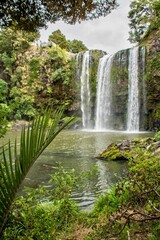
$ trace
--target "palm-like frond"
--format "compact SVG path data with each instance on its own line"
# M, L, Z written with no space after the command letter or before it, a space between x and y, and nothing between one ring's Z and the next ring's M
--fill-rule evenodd
M12 148L10 142L0 148L0 158L1 156L0 163L0 233L1 233L6 222L9 211L14 198L19 187L26 175L29 170L35 161L61 130L65 128L69 123L73 121L73 117L69 118L69 119L59 127L59 123L62 117L63 110L57 110L54 120L50 121L51 115L51 111L47 110L43 116L38 116L31 124L26 130L24 126L21 133L20 141L20 145L17 144L16 139L13 147Z

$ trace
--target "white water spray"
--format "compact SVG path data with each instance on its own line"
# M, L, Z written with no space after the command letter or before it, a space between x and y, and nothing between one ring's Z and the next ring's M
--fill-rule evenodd
M129 73L128 86L128 112L127 127L127 131L139 131L139 98L138 75L138 66L139 48L137 47L133 47L135 48L130 49L129 58L129 65L128 69Z
M111 80L110 82L111 74L112 62L113 56L109 56L107 55L102 58L101 58L99 62L97 80L98 84L97 89L97 99L96 114L95 125L95 129L98 130L110 129L111 107L112 96L111 91Z
M83 128L89 129L90 127L91 129L91 100L90 83L89 68L90 62L89 57L90 59L89 51L88 51L84 53L83 58L82 66L81 81L81 104L82 118L82 122Z

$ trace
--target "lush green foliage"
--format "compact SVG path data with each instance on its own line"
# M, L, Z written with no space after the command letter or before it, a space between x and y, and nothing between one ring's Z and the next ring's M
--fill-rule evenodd
M67 47L67 41L65 35L63 35L59 29L53 32L52 33L49 37L49 40L53 42L63 49L67 49L68 45Z
M61 119L63 114L63 110L58 110L55 115L53 120L50 123L50 119L52 115L52 111L47 111L43 114L43 118L41 115L36 117L36 118L31 124L26 131L25 127L23 127L20 140L20 144L19 148L16 139L13 149L9 140L8 144L1 147L0 158L1 156L0 167L0 232L1 232L7 219L7 217L11 205L18 189L23 180L30 168L44 150L51 142L63 128L69 124L74 118L69 118L68 120L61 124L61 126L58 125Z
M55 200L57 201L40 202L39 196L45 197L46 190L41 187L41 188L34 190L30 190L26 197L20 197L15 201L14 206L14 210L12 214L9 219L6 230L4 233L4 239L43 239L41 240L48 239L56 239L61 231L68 231L67 229L75 220L79 214L79 210L76 204L69 199L64 197L63 199ZM58 191L60 192L60 188Z
M100 197L94 208L93 213L97 218L100 214L102 220L92 237L95 239L103 239L106 235L108 238L114 237L118 237L115 239L128 239L128 233L132 240L136 235L136 231L139 230L137 236L142 234L142 238L149 239L159 239L160 223L160 216L159 212L160 206L159 198L160 190L160 167L159 156L153 155L153 150L155 147L154 143L153 146L144 151L144 149L137 148L133 149L129 164L129 174L127 179L123 182L118 183L111 191L104 196ZM153 229L156 229L155 233Z
M30 45L33 40L37 39L39 35L35 33L27 33L24 31L17 31L15 27L11 28L0 30L0 50L1 54L0 58L1 66L1 71L3 78L3 85L6 84L6 87L3 87L3 93L1 89L0 100L3 104L3 109L1 105L2 113L0 123L5 124L2 120L7 118L8 120L13 118L17 119L21 119L23 116L27 116L28 118L33 117L34 111L32 105L32 101L29 96L25 96L22 91L21 87L20 82L22 75L22 67L21 67L23 55ZM2 80L1 83L2 86Z
M87 48L82 41L74 39L75 40L70 41L69 39L68 42L68 49L66 49L70 52L75 53L83 52L89 50Z
M85 172L81 174L77 174L73 169L69 172L62 167L60 163L57 163L57 168L55 174L51 175L51 181L48 183L54 185L48 190L43 187L40 187L36 189L27 189L27 195L18 197L15 201L13 205L13 210L10 215L8 221L7 226L2 239L42 239L42 240L46 239L65 239L65 237L61 238L61 234L69 234L69 232L73 230L72 227L75 222L81 221L81 216L83 215L75 202L71 200L71 195L73 190L77 188L82 188L95 172L96 169L93 169L93 172Z
M153 29L159 29L160 25L160 4L159 0L133 0L130 5L131 9L128 16L130 20L130 27L131 29L130 34L130 38L129 38L131 42L140 42L140 41L145 35L150 33Z
M52 33L49 37L49 41L51 41L58 45L60 48L65 49L69 52L76 53L83 52L81 51L86 51L87 49L87 48L82 41L74 39L73 41L67 40L65 36L65 34L64 36L60 30L57 30L53 32Z
M147 94L147 107L149 115L148 119L149 123L150 129L154 129L156 131L160 130L160 100L158 96L159 96L160 87L159 83L160 77L160 50L159 52L160 44L159 46L160 33L159 29L154 30L147 36L143 40L142 44L146 45L148 50L146 61L146 74Z
M39 34L34 32L28 32L21 30L17 30L14 26L10 28L1 29L0 34L0 51L1 53L5 52L9 57L15 56L15 54L24 52L30 45L31 41L32 42L39 37Z
M39 108L44 108L47 106L53 106L56 108L61 105L65 105L68 109L72 103L74 94L74 90L72 90L72 85L71 62L67 56L65 51L59 47L51 47L39 48L36 46L31 46L30 42L34 40L39 36L34 33L27 33L24 31L18 31L14 28L8 28L0 31L0 50L1 54L0 58L1 64L1 71L3 78L3 85L7 85L7 92L4 92L6 87L3 87L4 91L0 90L1 114L0 124L2 125L8 124L6 120L19 120L23 119L28 120L33 118Z
M34 30L38 28L46 26L48 22L54 22L61 19L66 22L70 23L74 23L78 21L97 18L101 16L105 16L117 7L117 0L107 0L97 1L91 0L87 1L83 0L78 0L74 1L68 0L63 1L41 0L39 1L35 0L21 1L3 0L0 4L0 14L1 18L0 23L0 27L12 25L16 23L20 29L30 30Z
M155 135L155 137L156 141L160 141L160 131L158 131Z
M0 107L1 115L0 119L1 131L1 136L6 132L8 121L13 120L19 120L23 119L27 121L33 119L39 109L50 106L56 108L63 105L67 113L72 110L72 106L77 92L77 88L73 76L73 62L71 58L71 54L67 53L63 46L59 47L58 45L54 46L39 47L35 45L31 45L32 42L38 38L38 34L24 31L18 31L15 27L7 28L0 31L0 61L1 65L0 69L2 78L0 90ZM73 51L80 51L85 49L84 44L79 41L74 40ZM65 40L68 48L68 42L72 45L70 41Z
M72 190L76 187L82 185L81 181L84 177L80 178L73 170L69 173L61 167L51 178L54 188L50 190L46 190L42 187L28 192L27 197L19 197L15 202L14 208L10 216L8 224L4 234L4 239L16 239L33 239L37 238L42 239L79 239L98 240L107 239L128 240L128 238L135 239L158 240L160 229L160 216L159 212L160 206L159 198L160 192L160 169L159 156L153 154L153 146L144 151L143 149L135 148L129 163L129 173L127 178L117 184L111 189L98 198L93 209L90 213L80 212L74 202L70 200ZM151 141L155 144L155 138ZM39 202L41 198L41 203Z
M8 84L2 79L0 79L0 137L4 135L7 129L7 123L8 125L7 116L9 113L9 108L7 104L7 98L8 88Z
M130 183L126 181L119 183L113 187L108 191L104 194L101 195L97 200L94 206L94 208L92 212L93 216L98 216L99 214L99 213L103 215L104 214L108 216L110 216L111 213L115 212L125 203L127 203L130 193L128 189L129 189L129 185ZM119 194L122 193L124 194Z

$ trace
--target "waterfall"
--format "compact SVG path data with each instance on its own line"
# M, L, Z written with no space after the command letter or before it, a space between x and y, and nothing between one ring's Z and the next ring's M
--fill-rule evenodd
M128 79L128 113L127 126L127 130L130 131L139 131L139 98L138 75L138 66L139 48L137 47L133 47L135 48L130 49L129 56L129 63L128 70L129 74Z
M77 68L75 72L75 77L78 81L77 86L81 85L81 103L82 123L82 127L86 129L105 130L124 130L136 132L138 131L147 129L147 120L146 122L147 114L146 92L145 73L145 47L136 47L129 49L125 49L118 52L111 56L102 54L97 55L90 51L78 54L75 59Z
M111 91L111 84L110 80L111 74L112 62L113 56L110 56L106 55L100 59L98 69L97 80L98 84L97 89L97 101L96 110L95 125L95 129L98 130L110 129L111 105L111 100L112 96Z
M145 70L146 58L145 60L146 56L146 49L145 47L141 47L142 61L141 59L142 63L142 87L143 91L142 89L143 99L143 111L146 115L147 111L147 99L146 88L146 84L144 76L145 76Z
M90 62L90 56L89 51L88 51L84 53L83 58L82 64L81 81L81 104L82 118L82 122L83 128L89 129L90 127L91 129L91 100L90 83L90 76L89 72Z

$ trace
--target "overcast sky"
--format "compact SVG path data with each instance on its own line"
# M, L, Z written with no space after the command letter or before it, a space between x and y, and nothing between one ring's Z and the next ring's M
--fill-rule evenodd
M87 48L92 49L98 49L103 50L111 54L116 52L119 50L131 47L131 45L128 40L129 34L128 36L129 29L128 22L129 22L127 17L131 0L117 0L120 5L117 9L112 11L108 16L99 18L95 20L82 22L83 23L72 25L66 24L61 21L59 21L54 24L50 24L46 30L40 30L41 36L41 42L48 42L48 37L54 30L60 29L62 33L66 36L67 40L71 40L75 39L83 41Z

